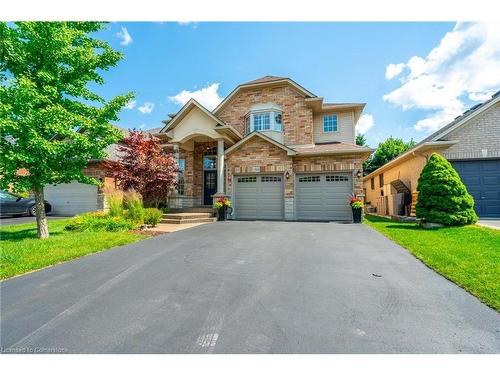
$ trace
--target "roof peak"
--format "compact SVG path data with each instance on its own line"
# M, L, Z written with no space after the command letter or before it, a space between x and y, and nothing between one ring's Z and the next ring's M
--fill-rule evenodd
M286 77L282 77L276 76L267 75L262 77L261 77L251 81L244 83L244 85L249 84L253 84L260 83L269 82L287 79Z

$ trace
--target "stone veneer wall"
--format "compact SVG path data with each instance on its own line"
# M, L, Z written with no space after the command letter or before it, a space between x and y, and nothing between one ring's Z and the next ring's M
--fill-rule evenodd
M92 162L94 163L89 163L83 172L87 176L92 177L98 180L103 182L103 186L98 186L97 206L98 210L102 210L107 209L107 204L105 198L104 191L104 187L108 186L116 188L116 183L114 178L109 176L102 164L98 162Z
M242 90L216 114L220 118L228 124L234 127L242 134L244 133L244 117L254 104L273 103L282 107L283 113L284 144L309 144L313 143L313 117L312 110L307 106L304 96L295 89L289 86L283 86L279 87L274 87L247 89Z

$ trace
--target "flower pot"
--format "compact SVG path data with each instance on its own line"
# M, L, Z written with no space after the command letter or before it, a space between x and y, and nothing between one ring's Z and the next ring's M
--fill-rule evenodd
M224 221L226 220L227 206L225 206L225 205L218 209L218 216L217 220L220 221Z
M362 208L352 208L353 218L353 223L361 223L362 212Z

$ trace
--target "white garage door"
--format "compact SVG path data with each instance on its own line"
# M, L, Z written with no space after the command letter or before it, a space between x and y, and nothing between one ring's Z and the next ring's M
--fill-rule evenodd
M44 188L45 198L52 206L52 215L68 216L72 216L80 213L94 211L98 210L98 188L94 185L83 184L78 182L72 182L67 184L49 185Z
M352 174L348 173L333 173L329 174L316 174L298 175L296 181L296 198L297 220L343 221L348 221L352 220L352 212L348 201L349 197L353 190Z
M281 175L272 175L270 176L241 176L235 177L235 204L234 206L236 219L258 219L279 220L283 219L283 183Z

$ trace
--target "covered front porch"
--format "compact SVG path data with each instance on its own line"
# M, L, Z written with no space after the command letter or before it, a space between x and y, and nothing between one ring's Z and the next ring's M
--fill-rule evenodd
M192 99L172 118L160 132L159 136L164 139L164 147L171 149L179 165L178 188L168 198L169 207L176 209L194 207L212 207L214 196L225 194L225 179L224 152L243 137L233 128L225 124L202 106Z

